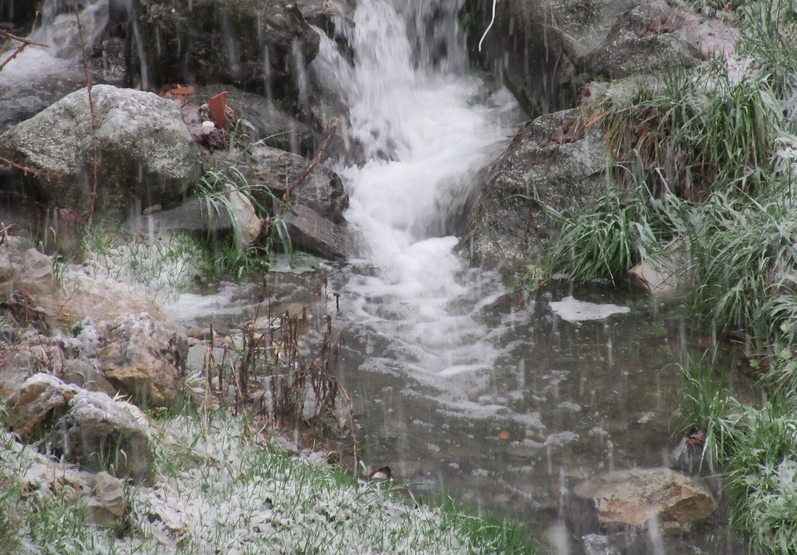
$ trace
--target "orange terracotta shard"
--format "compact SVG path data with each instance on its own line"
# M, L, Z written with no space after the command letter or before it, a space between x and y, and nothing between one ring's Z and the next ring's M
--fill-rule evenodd
M208 103L208 109L213 117L216 126L221 129L225 129L227 120L225 111L226 107L226 101L229 93L225 91L213 96Z

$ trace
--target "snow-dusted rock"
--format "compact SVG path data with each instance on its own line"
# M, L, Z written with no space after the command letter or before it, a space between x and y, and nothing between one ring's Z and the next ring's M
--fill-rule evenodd
M7 408L8 415L7 420L9 427L17 433L26 441L32 441L43 437L53 423L67 412L69 402L80 392L80 388L72 385L68 385L55 376L44 373L39 373L29 378L23 383L21 388L9 398Z
M104 393L81 391L69 402L69 409L59 423L54 443L54 447L65 455L67 459L91 470L108 470L118 477L130 476L139 480L148 474L150 467L150 459L147 429L137 422L131 413Z
M184 330L168 322L159 322L146 313L118 318L109 324L103 334L103 347L98 356L103 372L112 385L125 394L129 395L141 406L151 406L168 407L173 403L183 387L182 378L185 371L185 363L188 352L188 341Z
M88 510L89 520L97 526L112 527L121 524L127 507L124 489L124 483L119 479L103 471L98 473L93 479L91 486L91 496L88 501Z
M196 181L202 170L200 153L183 121L176 104L151 93L99 84L91 89L96 125L99 188L96 209L97 213L112 216L126 215L135 202L139 202L145 207L163 202L180 194ZM93 191L93 163L92 120L86 88L69 95L32 118L12 127L0 136L0 155L43 174L15 172L4 182L0 181L0 189L18 191L86 215L90 210Z

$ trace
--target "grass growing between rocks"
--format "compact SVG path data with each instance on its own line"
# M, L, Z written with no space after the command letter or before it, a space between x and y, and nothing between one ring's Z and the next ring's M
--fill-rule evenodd
M684 430L695 428L706 433L703 464L723 477L723 490L733 509L733 524L748 535L753 551L783 555L797 553L797 247L797 209L794 197L797 148L795 109L797 82L797 8L796 0L769 0L740 7L743 36L739 49L749 58L710 62L697 72L684 72L666 77L659 86L639 93L628 103L607 96L584 114L584 125L603 125L612 156L606 193L587 214L553 214L562 224L562 235L547 266L576 280L606 279L619 284L633 264L662 255L670 245L679 244L687 264L683 271L691 277L687 300L701 325L741 344L762 393L758 401L740 400L713 361L692 365L685 373L685 387L681 393Z
M26 472L42 457L4 432L0 438L0 478L5 516L15 525L8 541L23 546L21 552L41 553L154 554L190 553L195 554L348 553L534 553L526 535L516 525L464 514L455 507L438 508L405 502L389 486L356 481L317 458L292 457L269 446L251 421L233 417L222 411L212 413L209 419L187 410L155 424L152 434L156 476L149 485L127 485L129 509L124 529L107 530L85 524L85 500L35 489L26 480Z
M748 534L754 553L790 554L797 552L797 405L797 393L794 389L778 391L756 403L743 403L731 394L726 373L720 373L711 364L694 365L684 372L686 383L681 395L681 409L686 427L702 430L706 433L704 452L695 463L721 475L724 481L723 495L729 500L732 508L732 525Z

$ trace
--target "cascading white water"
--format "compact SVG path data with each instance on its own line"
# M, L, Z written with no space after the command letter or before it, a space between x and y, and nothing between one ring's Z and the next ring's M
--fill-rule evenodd
M42 8L42 25L29 39L47 46L30 45L5 65L0 73L0 132L11 122L20 121L16 114L21 114L23 118L32 116L56 99L85 85L85 75L82 64L82 56L76 15L64 5L54 0L46 0ZM91 46L104 32L109 16L107 0L93 0L81 3L80 19L87 51L91 52ZM0 58L0 62L5 61L18 44L12 43ZM42 99L51 99L48 103Z
M464 41L455 18L460 2L440 0L434 2L362 0L358 3L352 26L341 29L354 53L354 65L349 65L337 51L336 43L322 36L321 53L311 67L324 83L337 83L337 93L350 108L350 136L365 152L365 164L339 167L352 202L345 218L360 238L362 259L352 263L347 282L342 288L352 320L365 328L362 332L379 334L395 350L393 362L373 356L364 363L375 368L387 364L419 381L453 393L446 400L454 405L467 400L462 390L451 392L451 377L490 366L495 355L487 341L488 331L474 316L484 304L491 302L502 290L495 277L467 269L453 251L458 240L450 234L473 200L480 170L496 158L506 145L517 107L509 94L501 87L490 92L482 80L464 72Z

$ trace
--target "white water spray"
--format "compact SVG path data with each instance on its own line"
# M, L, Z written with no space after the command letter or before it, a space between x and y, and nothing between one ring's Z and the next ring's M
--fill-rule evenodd
M441 12L455 18L457 1L388 3L383 0L360 0L354 16L354 26L342 29L355 55L351 65L338 54L335 43L322 36L322 52L312 66L326 84L333 83L341 100L350 107L350 139L364 154L363 164L337 168L346 184L352 206L345 216L360 238L363 259L355 262L344 291L353 318L401 350L405 374L450 391L450 383L489 367L496 354L484 339L488 331L473 315L503 291L494 276L467 270L453 250L458 240L451 234L461 222L477 191L479 171L496 158L507 143L517 106L503 87L490 93L482 80L455 70L464 54L464 43L453 18L451 27L440 23L428 34L418 31L432 27L418 21L439 19ZM455 403L463 401L461 390L448 400ZM440 29L452 29L444 45ZM413 17L404 19L402 7Z

